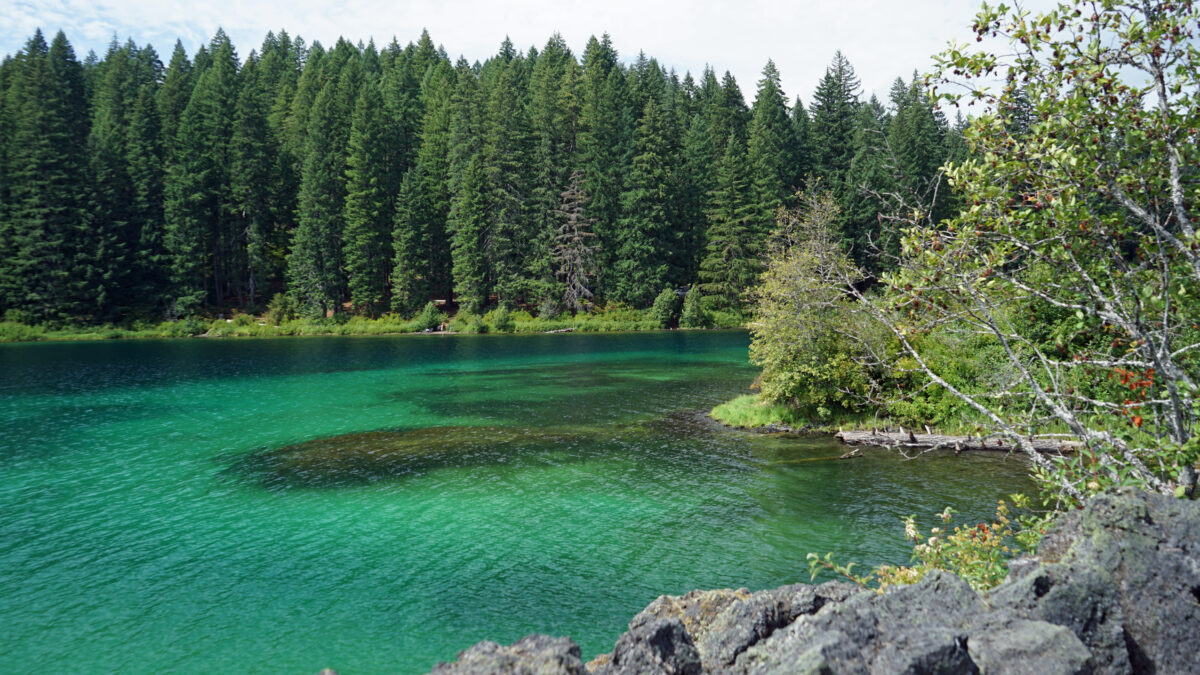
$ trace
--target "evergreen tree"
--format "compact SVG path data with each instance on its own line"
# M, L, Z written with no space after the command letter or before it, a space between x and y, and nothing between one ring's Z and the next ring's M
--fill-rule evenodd
M274 212L278 147L268 121L269 72L265 70L258 59L250 58L243 69L230 148L231 164L230 168L231 214L235 232L240 234L239 258L244 260L245 277L236 286L239 296L238 305L254 304L262 284L268 280L272 265L272 249L276 217Z
M522 78L523 58L515 57L504 63L491 90L486 111L486 137L481 156L489 190L489 232L487 253L495 291L502 306L510 309L529 292L529 281L525 275L525 257L530 248L532 233L526 209L530 194L530 138Z
M171 161L175 156L175 142L178 135L178 126L190 99L194 85L193 68L181 41L176 41L162 84L157 93L157 100L164 157Z
M338 118L338 87L336 82L328 82L318 95L309 118L309 128L305 136L305 149L298 209L299 219L288 260L288 282L289 290L301 312L309 316L325 316L337 310L342 296L343 274L342 258L343 214L345 203L345 179L346 163L340 150L342 121Z
M49 47L38 30L14 59L9 95L12 114L11 145L7 161L8 204L4 237L8 247L0 273L6 298L2 305L22 311L30 320L43 321L90 318L96 309L90 288L96 277L94 251L87 209L86 139L88 127L83 71L63 33L59 32Z
M582 81L580 68L560 35L555 34L541 51L533 68L530 83L529 115L532 146L530 163L532 168L529 211L529 249L525 256L524 273L528 280L530 295L543 303L555 302L561 294L557 289L554 265L554 246L559 220L557 212L570 175L577 145L577 136L581 110L580 92Z
M593 37L589 42L583 58L583 91L580 122L578 167L583 171L583 192L589 197L585 212L595 223L595 231L600 249L600 275L596 285L603 295L615 287L616 277L612 272L618 246L619 221L622 216L621 194L632 156L633 116L629 107L624 76L609 38L606 34L599 42Z
M391 309L406 316L415 313L430 295L433 280L430 256L430 223L437 219L429 202L425 187L430 181L425 174L424 164L419 164L405 173L397 196L391 246L394 253L391 278Z
M165 184L166 245L172 257L171 276L175 286L174 312L181 315L197 310L208 301L224 304L233 271L230 266L235 226L229 212L229 147L236 107L237 85L237 60L231 44L224 32L218 31L210 45L210 54L180 120Z
M358 310L374 317L387 306L388 278L392 261L391 239L395 208L394 199L397 188L390 165L395 160L393 144L389 142L386 113L379 89L372 81L362 86L353 118L349 143L344 248L346 278L351 301Z
M488 180L479 157L474 157L469 162L461 178L452 209L452 216L455 223L452 247L454 289L461 307L471 313L480 313L486 305L490 289L486 252L487 240L489 236Z
M580 170L572 174L569 184L562 192L560 206L556 213L559 223L555 238L554 259L556 275L562 280L563 286L562 302L566 309L574 313L589 310L594 294L590 286L597 272L596 265L598 250L592 230L593 221L587 217L584 208L586 198L582 191L583 176Z
M898 254L898 238L895 232L883 228L881 215L888 207L884 196L896 189L894 164L886 132L889 121L882 105L873 95L868 102L859 106L855 144L856 152L839 196L840 206L840 225L843 241L843 249L861 266L871 271L878 271L882 262L880 254Z
M764 240L773 228L777 210L795 186L791 183L793 170L789 163L795 159L795 136L789 120L786 102L780 84L780 75L773 62L769 60L763 71L752 113L748 137L748 162L753 173L754 203L754 216L753 229L758 239Z
M807 112L801 100L797 96L792 112L792 127L794 139L794 156L790 163L792 170L792 179L791 184L798 189L804 186L809 175L813 170L813 152L810 129L811 123Z
M852 67L839 50L817 86L811 111L810 137L813 151L813 170L827 185L840 186L844 181L855 153L856 120L860 85Z
M663 116L656 101L652 98L647 101L635 138L635 155L627 189L622 195L622 205L625 214L617 238L613 299L638 307L648 306L667 279L667 241L669 234L667 217L669 172L667 161L669 152Z
M424 275L430 294L450 301L453 288L448 220L451 203L449 184L450 166L449 162L455 74L448 61L441 60L426 73L422 90L422 105L424 112L421 128L421 142L409 192L401 192L397 200L396 233L393 243L396 259L393 283L393 308L399 311L411 311L414 307L405 306L412 296L397 289L403 281L400 276L405 269L424 270ZM401 222L411 223L411 227L401 231ZM413 236L400 236L404 231L413 232ZM420 60L414 60L415 69Z
M710 223L705 254L699 271L700 288L714 307L725 309L740 309L744 303L744 293L756 282L761 271L758 255L761 249L758 197L749 162L745 143L735 135L730 137L722 160L712 198L713 205L709 215Z
M164 154L156 87L152 84L142 84L131 115L127 151L128 170L132 189L131 215L136 237L136 252L129 280L130 288L137 307L144 311L161 314L169 300L169 278L168 273L170 262L165 243L164 206Z

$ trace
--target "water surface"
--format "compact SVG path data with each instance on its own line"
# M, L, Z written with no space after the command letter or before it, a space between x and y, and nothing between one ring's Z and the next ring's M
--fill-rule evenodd
M715 404L746 391L756 373L746 359L748 338L742 331L656 334L203 340L0 345L0 611L5 617L0 649L16 672L313 672L331 666L343 674L422 672L482 638L507 643L533 631L572 636L588 657L610 648L630 617L659 594L718 587L766 588L807 579L806 552L838 551L841 558L870 564L907 562L900 518L955 507L967 521L984 519L996 498L1028 487L1021 462L1000 455L935 455L908 462L882 450L848 461L826 460L845 451L830 439L771 436L721 429L702 414Z

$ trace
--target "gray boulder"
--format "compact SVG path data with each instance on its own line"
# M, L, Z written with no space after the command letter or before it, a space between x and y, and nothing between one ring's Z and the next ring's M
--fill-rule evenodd
M488 641L483 641L460 653L454 663L438 663L431 673L443 675L483 675L497 673L517 675L586 675L579 646L568 638L554 638L543 635L530 635L509 646L504 646Z
M702 672L700 656L682 621L674 617L652 619L641 624L622 635L618 640L609 660L594 671L595 675L635 675L639 674L674 675L697 675Z
M989 595L990 604L1011 610L1015 615L1068 627L1090 651L1096 673L1152 672L1163 673L1200 672L1200 511L1200 504L1130 489L1095 496L1083 509L1063 516L1039 546L1038 564L1016 565L1008 580Z

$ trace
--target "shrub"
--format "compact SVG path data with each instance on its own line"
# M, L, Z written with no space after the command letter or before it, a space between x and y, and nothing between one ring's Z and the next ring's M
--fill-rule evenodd
M427 330L435 330L446 321L446 315L440 310L435 302L429 301L413 320L412 329L417 332Z
M293 298L285 293L277 293L272 298L268 305L266 317L269 322L275 325L279 325L291 321L297 317L297 308Z
M481 317L466 311L460 311L451 320L449 326L451 331L456 333L471 334L481 334L487 332L488 327Z
M656 298L650 310L650 318L654 320L660 328L669 328L677 312L679 305L679 299L675 290L671 288L665 288Z
M6 320L0 322L0 342L10 342L33 341L44 338L45 328L42 326L32 326L14 321Z
M680 319L680 327L695 328L701 328L708 327L711 322L709 315L703 306L702 295L698 285L693 285L686 294Z
M513 319L510 312L507 308L502 307L491 311L485 315L484 320L494 332L503 333L511 332L514 327Z

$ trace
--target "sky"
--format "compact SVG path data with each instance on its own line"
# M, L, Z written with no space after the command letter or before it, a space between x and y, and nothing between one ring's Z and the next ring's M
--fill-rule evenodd
M748 103L752 101L763 66L771 58L779 68L785 92L806 102L835 52L840 49L854 67L867 95L874 93L884 100L894 79L931 69L932 59L950 40L971 41L970 25L980 0L791 0L688 1L628 0L455 0L207 0L0 0L0 54L15 54L39 26L49 37L63 29L81 60L91 49L102 55L114 36L154 46L165 63L178 37L191 54L222 26L243 58L259 45L268 30L282 30L330 46L341 35L354 42L374 39L377 44L416 41L424 27L453 59L483 60L495 53L506 35L519 48L542 47L553 33L559 32L578 57L590 36L608 32L623 61L629 62L642 50L666 67L698 74L710 63L720 76L726 69L735 76Z

